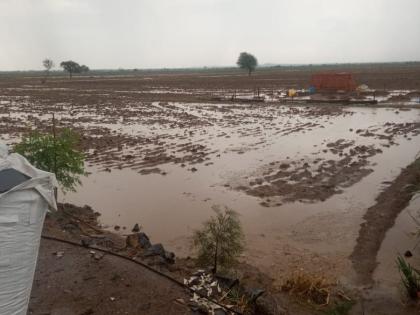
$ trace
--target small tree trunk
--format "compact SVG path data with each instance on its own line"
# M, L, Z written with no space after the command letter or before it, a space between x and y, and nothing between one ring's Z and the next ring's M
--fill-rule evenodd
M249 73L248 71L248 76L252 75L251 74L251 69L248 69Z
M57 172L57 156L56 139L56 128L55 113L53 113L53 118L52 116L53 123L52 132L53 130L54 148L54 174L58 173ZM57 202L58 190L57 188L56 188L54 188L54 195Z
M73 72L69 71L69 76L71 80L72 78L72 73Z
M216 274L217 272L218 256L218 251L219 241L217 237L216 241L214 260L214 264L213 273Z
M49 70L46 70L44 78L44 82L43 82L44 84L47 80L49 76Z
M57 169L57 162L56 145L56 126L55 117L55 113L53 113L52 118L52 122L53 126L52 127L54 143L54 173L56 173Z

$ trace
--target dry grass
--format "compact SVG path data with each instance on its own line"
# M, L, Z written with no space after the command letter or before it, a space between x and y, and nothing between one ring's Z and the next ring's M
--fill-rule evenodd
M329 304L330 300L330 290L331 284L325 278L321 276L313 275L306 273L302 271L297 271L292 273L290 277L285 281L281 287L281 290L288 293L296 296L304 300L310 304L318 306L325 306Z

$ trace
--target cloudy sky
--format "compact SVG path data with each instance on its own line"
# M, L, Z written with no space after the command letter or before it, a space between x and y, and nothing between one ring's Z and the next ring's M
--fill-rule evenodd
M47 56L57 62L70 59L87 65L91 68L146 68L220 66L234 65L240 51L252 52L261 63L314 63L403 61L420 60L420 0L189 0L0 0L0 70L42 69L41 61Z

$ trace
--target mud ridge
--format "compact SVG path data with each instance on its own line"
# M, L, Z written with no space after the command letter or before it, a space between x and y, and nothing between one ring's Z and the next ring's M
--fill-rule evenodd
M361 284L369 284L373 282L372 275L378 263L376 259L378 252L387 232L394 224L397 217L402 210L407 207L415 191L420 183L420 157L404 169L399 175L376 199L376 204L369 208L363 218L366 221L361 224L356 245L350 257L354 268L357 274L357 281Z

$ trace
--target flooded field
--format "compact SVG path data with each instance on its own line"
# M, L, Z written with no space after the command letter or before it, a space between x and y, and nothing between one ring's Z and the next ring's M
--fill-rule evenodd
M123 1L73 0L24 1L2 0L0 6L4 23L0 59L0 193L0 232L19 226L31 232L33 261L23 264L25 253L12 234L6 238L6 250L0 241L0 313L27 313L33 315L195 314L224 315L420 315L420 45L415 40L420 33L420 0L397 1L247 1ZM2 215L2 198L46 216L8 214ZM1 279L23 278L22 270L28 271L25 286ZM10 299L1 291L13 293Z
M299 268L337 278L351 278L351 264L348 258L354 248L364 213L373 203L380 191L399 174L400 170L412 162L420 146L420 110L413 108L344 107L334 105L283 105L275 102L252 104L217 103L170 101L145 101L137 98L139 94L129 90L106 91L86 89L73 94L64 88L58 90L53 88L40 91L41 95L25 96L26 90L9 90L1 96L0 127L2 140L12 144L28 129L49 130L53 111L59 127L71 127L81 133L81 144L86 154L88 176L82 179L83 185L74 193L69 193L61 197L63 201L81 205L88 204L101 213L101 223L110 229L121 226L120 233L128 233L137 222L154 241L162 242L180 256L190 255L190 238L192 231L211 215L213 206L229 207L240 213L247 239L247 250L243 258L280 281L290 271ZM157 89L152 89L152 94L159 94ZM46 93L54 98L42 96Z
M354 246L365 209L373 204L381 189L415 158L420 144L420 110L412 109L399 112L393 109L315 107L249 106L171 103L166 105L150 104L165 110L184 112L197 121L197 125L187 131L183 128L158 126L154 131L154 136L166 139L159 149L154 145L133 148L125 147L113 162L93 163L88 169L91 173L83 182L83 188L76 193L66 195L64 200L81 205L88 204L101 211L101 221L111 228L116 225L129 229L137 222L151 237L168 245L180 255L189 255L189 238L194 230L212 214L212 205L226 206L239 212L247 235L247 260L278 278L291 268L303 267L315 272L322 272L336 277L349 267L348 257ZM144 135L141 125L130 128L119 123L111 127L125 135ZM186 155L176 156L186 146L197 149ZM130 163L124 162L124 153L133 155Z

